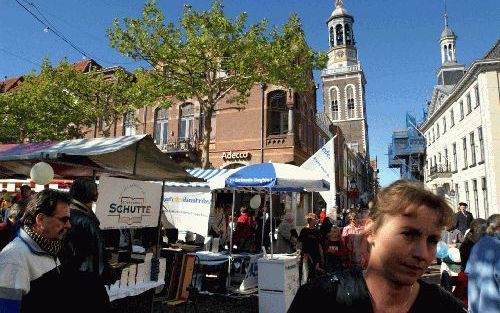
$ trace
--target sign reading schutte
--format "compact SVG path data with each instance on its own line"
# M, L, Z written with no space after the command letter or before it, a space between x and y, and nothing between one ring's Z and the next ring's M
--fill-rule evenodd
M158 218L160 210L160 204L162 188L161 184L125 179L106 177L101 177L99 184L99 198L96 205L96 215L100 222L101 229L152 227L156 227L158 223Z
M221 158L224 160L244 160L249 159L251 158L251 154L248 152L234 152L231 151L227 152L223 152Z

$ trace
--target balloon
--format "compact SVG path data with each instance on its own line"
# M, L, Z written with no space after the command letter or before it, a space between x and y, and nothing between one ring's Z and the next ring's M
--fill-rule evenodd
M261 198L260 195L255 195L251 198L250 202L250 206L252 209L256 209L260 206L261 202Z
M439 241L437 245L436 257L439 258L443 259L444 258L447 256L448 256L448 247L446 243L442 241Z
M452 261L456 263L460 263L461 262L460 253L458 248L452 247L453 248L449 248L448 252L448 256Z
M47 163L43 162L39 162L34 165L31 169L30 174L31 180L33 180L36 184L43 185L49 184L53 179L54 177L54 172L51 166Z

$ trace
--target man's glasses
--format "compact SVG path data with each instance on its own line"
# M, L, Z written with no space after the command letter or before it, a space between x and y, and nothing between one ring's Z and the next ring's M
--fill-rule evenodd
M68 216L63 216L63 217L48 215L51 217L55 218L61 222L61 223L65 224L69 222L70 221L70 217Z

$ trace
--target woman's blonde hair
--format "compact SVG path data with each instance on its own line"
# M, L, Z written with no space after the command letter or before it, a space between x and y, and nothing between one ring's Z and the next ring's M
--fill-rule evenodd
M436 213L438 217L438 226L442 227L447 226L451 226L453 217L453 210L444 198L439 196L424 188L423 183L403 180L398 180L380 191L375 198L373 207L370 212L369 217L374 223L373 230L377 230L382 223L385 215L397 215L410 214L423 205L425 205Z

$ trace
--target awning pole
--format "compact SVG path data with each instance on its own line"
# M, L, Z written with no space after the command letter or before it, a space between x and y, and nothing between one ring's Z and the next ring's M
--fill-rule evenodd
M271 260L273 257L273 225L272 221L273 217L272 213L273 211L272 191L270 187L269 191L270 199L270 231L269 235L270 237L271 255Z
M314 193L312 192L310 193L311 199L311 209L312 213L316 213L314 211Z
M229 290L231 282L231 265L232 259L233 239L233 231L232 224L234 219L235 203L236 195L236 191L237 190L233 189L233 200L232 205L231 220L228 226L229 226L230 230L230 253L228 263L228 270L227 281L226 286L227 284L227 289Z
M261 248L259 253L262 252L263 248L265 247L264 245L263 238L264 240L265 226L266 217L266 213L263 209L262 224L261 239ZM264 210L265 206L265 195L264 198L263 208ZM261 198L260 192L259 195Z
M141 141L137 141L135 148L135 152L133 168L133 175L136 175L137 160L139 147L139 142Z
M158 227L157 246L157 251L156 257L159 258L161 254L161 229L162 231L161 217L163 213L163 203L165 188L165 181L162 181L162 189L159 215L158 218Z
M230 255L232 255L233 243L233 224L234 218L235 204L236 192L233 188L233 200L232 205L231 220L228 226L230 226Z

